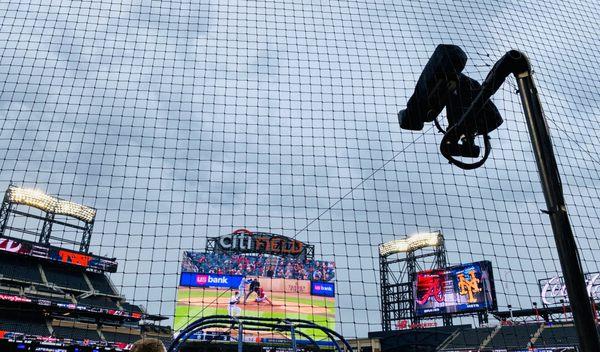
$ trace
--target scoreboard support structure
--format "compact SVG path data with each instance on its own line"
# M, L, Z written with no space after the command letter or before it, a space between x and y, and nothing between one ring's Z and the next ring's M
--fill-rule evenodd
M393 323L399 324L404 321L409 326L420 322L420 318L415 316L414 303L414 281L417 271L442 268L447 267L447 259L443 236L440 231L432 233L414 235L405 239L397 240L380 245L379 250L380 272L382 325L383 331L390 331L398 328ZM449 326L453 324L451 315L442 315L443 326Z

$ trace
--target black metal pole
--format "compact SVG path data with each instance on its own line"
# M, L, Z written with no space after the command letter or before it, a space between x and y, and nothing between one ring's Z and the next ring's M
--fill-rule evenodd
M579 340L580 347L582 352L600 352L600 343L589 299L576 243L569 220L564 198L562 186L547 124L543 114L538 94L530 70L515 74L531 138L546 201L553 231L575 325Z

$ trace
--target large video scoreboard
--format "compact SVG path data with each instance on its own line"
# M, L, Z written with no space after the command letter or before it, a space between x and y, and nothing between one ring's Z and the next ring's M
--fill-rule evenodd
M174 329L180 330L198 318L213 315L250 316L251 317L304 319L329 328L335 329L335 262L312 259L311 247L296 240L282 236L263 233L251 233L247 231L237 231L232 234L225 235L215 239L205 252L184 251L178 290ZM325 334L315 330L315 337L326 337L318 334Z
M414 288L414 300L415 315L419 317L426 316L435 316L447 314L457 314L496 310L497 306L495 289L491 264L488 260L472 263L459 265L441 269L418 272L415 279Z

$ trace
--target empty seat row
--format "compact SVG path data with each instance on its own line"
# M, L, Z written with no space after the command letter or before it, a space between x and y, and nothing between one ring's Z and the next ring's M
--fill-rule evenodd
M141 335L139 333L139 329L137 334L133 333L131 334L116 332L112 332L102 331L102 333L107 341L112 342L128 343L132 343L140 339L141 339Z
M79 341L88 340L98 341L102 339L101 338L97 330L72 327L55 326L53 329L53 336L57 338L71 339Z
M93 290L99 293L116 296L117 295L108 278L105 274L86 272L82 269L71 267L65 265L43 262L41 267L49 284L53 284L59 287L87 292ZM0 253L0 278L5 278L38 284L43 283L40 267L37 261L27 257L3 253ZM89 285L84 275L86 274L92 286Z
M36 283L42 283L42 278L39 269L38 264L34 261L29 260L25 257L6 254L2 253L0 256L0 275L5 278Z
M121 302L120 304L123 308L124 310L129 312L142 314L144 313L140 307L136 305L131 304L127 302Z
M446 349L452 350L463 349L478 349L483 342L492 332L495 328L481 328L477 329L467 329L461 330L457 336L446 346Z
M96 328L92 325L84 327L54 325L51 333L46 321L39 313L10 310L2 310L0 313L0 331L20 333L27 335L46 336L51 336L57 338L81 341L87 340L98 341L104 340L109 342L132 343L142 338L140 327L132 327L131 329L122 331L102 331L103 339ZM164 339L166 343L170 343L171 338L167 337L161 338L159 335L158 338Z
M576 331L574 326L558 326L556 327L548 327L544 329L539 337L536 341L535 345L536 347L553 346L574 346L578 344L578 339Z
M108 295L117 295L117 294L112 287L107 276L103 274L89 272L85 274L87 275L91 283L94 290L100 293Z
M41 316L29 315L25 312L19 311L4 311L0 311L0 330L25 334L30 335L49 336L50 332L45 320Z
M90 296L85 298L77 299L78 304L87 306L104 308L109 309L121 309L117 305L115 300L108 297L102 296Z
M85 278L82 270L69 270L63 266L53 265L44 265L43 268L44 272L49 283L53 283L58 286L82 291L90 291L90 288Z
M501 348L511 347L522 348L526 348L536 332L540 328L540 324L521 324L523 325L503 326L485 347L492 348L496 347Z
M25 256L19 256L0 253L0 274L3 278L22 281L37 284L43 283L40 267L37 261L31 259ZM85 279L82 270L71 269L61 266L48 263L42 266L45 275L48 282L61 287L70 288L83 291L89 291L90 288Z

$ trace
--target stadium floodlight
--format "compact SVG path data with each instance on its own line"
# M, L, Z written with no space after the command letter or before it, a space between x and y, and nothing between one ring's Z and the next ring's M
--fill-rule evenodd
M420 233L412 235L404 239L393 240L380 245L379 250L381 256L387 256L398 253L405 253L428 247L437 247L443 243L443 235L439 232L433 232L429 233Z
M39 190L10 186L8 192L9 201L12 203L30 206L46 212L70 216L89 223L93 221L96 214L96 210L90 207L69 201L59 199L49 195Z
M13 203L20 204L33 207L41 210L46 212L53 211L56 205L56 200L54 197L50 196L39 190L33 189L29 189L10 186L9 189L9 201Z
M96 214L96 210L90 207L69 201L64 200L60 200L57 204L55 209L55 213L74 217L78 219L86 222L90 222L94 219Z
M434 121L439 131L445 134L445 138L440 147L443 155L451 162L466 170L481 166L487 159L491 149L488 134L502 124L503 120L495 105L488 99L484 101L481 107L473 117L466 122L461 119L482 90L482 86L475 80L461 73L467 63L467 56L459 46L442 44L438 46L424 68L420 76L414 91L407 104L407 108L399 112L398 117L401 128L409 130L422 130L425 122L430 122ZM484 157L480 161L473 163L465 163L454 158L458 157L477 158L480 154L480 147L475 144L476 136L484 136ZM445 107L449 127L445 131L438 122L438 117Z
M499 126L502 121L495 107L491 104L490 99L511 73L516 78L542 185L547 207L544 212L549 215L577 332L581 351L586 352L600 352L600 342L573 231L570 223L557 164L548 128L536 87L532 75L532 68L526 55L516 50L509 51L497 61L480 86L472 80L460 76L467 56L459 48L449 45L440 45L433 54L420 77L415 92L409 101L407 109L399 113L400 126L405 129L421 130L425 122L434 120L441 111L440 107L445 106L448 114L448 128L444 132L440 148L442 155L452 163L464 169L472 169L483 165L489 154L490 145L487 133ZM484 136L486 151L482 159L473 163L465 163L453 158L454 156L473 157L476 148L470 149L477 134Z

